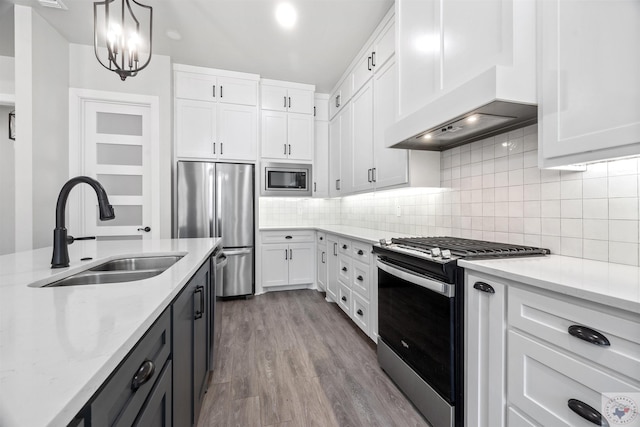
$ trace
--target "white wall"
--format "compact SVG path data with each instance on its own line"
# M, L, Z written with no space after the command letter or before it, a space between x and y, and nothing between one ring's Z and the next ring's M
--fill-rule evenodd
M123 83L118 75L102 67L98 62L94 53L93 46L70 44L70 62L69 87L156 96L159 98L160 138L159 144L160 148L160 222L161 226L160 238L171 238L171 211L172 131L172 95L171 84L172 74L170 57L154 54L148 67L140 72L137 76L128 78Z
M8 114L14 108L7 106L0 106L0 201L0 237L0 255L6 254L14 252L15 244L15 212L14 208L15 204L15 161L14 144L16 143L8 138Z
M0 56L0 98L4 94L15 94L15 61L13 57L5 56Z

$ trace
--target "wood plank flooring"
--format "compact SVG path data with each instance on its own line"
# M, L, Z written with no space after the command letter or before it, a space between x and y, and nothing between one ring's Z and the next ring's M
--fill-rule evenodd
M267 293L247 300L234 300L222 302L222 336L216 364L200 415L198 427L228 426L249 427L287 427L430 426L378 366L375 346L337 306L326 302L321 293L313 290L299 290Z

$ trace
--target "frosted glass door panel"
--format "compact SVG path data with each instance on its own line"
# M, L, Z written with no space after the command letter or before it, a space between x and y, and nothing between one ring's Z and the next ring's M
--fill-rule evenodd
M140 175L126 175L104 174L98 174L97 179L103 186L109 195L116 196L114 195L123 196L143 196L143 177Z
M143 214L142 206L138 205L112 205L116 216L115 219L107 221L100 221L98 208L96 205L95 210L96 226L101 227L137 226L142 224Z
M141 136L142 134L142 116L138 115L124 114L114 113L98 112L96 117L97 121L97 133L106 134Z
M96 163L100 165L119 165L142 166L142 146L138 145L110 144L106 144L98 143L96 149L97 149L96 158Z

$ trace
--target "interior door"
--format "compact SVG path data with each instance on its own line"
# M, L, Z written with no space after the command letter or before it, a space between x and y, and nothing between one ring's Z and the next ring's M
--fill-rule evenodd
M83 174L95 178L103 185L114 208L116 219L109 221L100 221L98 217L97 199L92 189L87 186L82 186L81 216L82 232L103 239L145 239L159 235L158 224L152 224L152 152L157 141L152 137L151 110L150 105L97 101L86 101L82 113L84 130L81 145L83 153Z

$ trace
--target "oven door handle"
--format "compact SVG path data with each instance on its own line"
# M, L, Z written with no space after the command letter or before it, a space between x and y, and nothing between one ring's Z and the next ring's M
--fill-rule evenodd
M455 293L455 285L440 282L398 266L394 266L379 259L376 262L378 268L390 274L406 281L450 298L454 297Z

